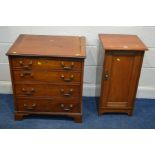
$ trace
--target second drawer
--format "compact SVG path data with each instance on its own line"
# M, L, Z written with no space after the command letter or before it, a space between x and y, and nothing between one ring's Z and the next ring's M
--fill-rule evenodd
M71 71L67 72L66 70L66 72L48 71L44 71L28 70L15 70L13 71L14 79L17 82L25 82L23 83L31 81L32 82L42 82L59 83L80 83L81 77L81 76L80 72L69 72Z

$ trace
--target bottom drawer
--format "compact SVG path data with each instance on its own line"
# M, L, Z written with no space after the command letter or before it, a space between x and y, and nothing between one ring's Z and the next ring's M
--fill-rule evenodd
M72 100L66 100L58 99L54 100L50 99L30 99L20 98L16 98L16 103L18 112L19 111L23 111L40 112L73 112L77 113L81 112L80 109L81 109L80 107L80 103Z

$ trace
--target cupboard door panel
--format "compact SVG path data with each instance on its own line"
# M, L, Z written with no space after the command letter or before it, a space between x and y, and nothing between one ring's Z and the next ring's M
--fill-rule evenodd
M103 85L104 85L103 96L103 106L111 108L111 107L116 108L125 108L129 106L129 95L131 90L130 89L133 85L133 83L131 82L133 74L134 65L135 61L135 54L123 54L122 52L118 52L116 53L111 53L106 55L105 66L103 75L104 80Z
M112 63L109 80L110 81L109 88L110 86L109 90L108 101L107 106L113 106L122 107L127 106L128 98L129 94L130 80L131 80L133 64L134 60L134 56L129 56L120 55L116 56L113 56L112 61ZM115 103L116 101L117 103L117 104Z

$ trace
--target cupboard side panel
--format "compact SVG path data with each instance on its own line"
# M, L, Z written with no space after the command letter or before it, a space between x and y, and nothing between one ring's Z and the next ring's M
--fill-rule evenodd
M134 61L134 65L133 69L131 83L130 88L129 92L130 90L128 101L128 107L133 108L134 106L134 102L135 100L138 87L140 75L143 61L144 54L144 50L143 52L138 52L140 53L136 54Z

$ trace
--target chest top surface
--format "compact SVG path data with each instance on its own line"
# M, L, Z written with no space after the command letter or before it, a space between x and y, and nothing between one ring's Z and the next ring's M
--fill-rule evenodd
M138 37L139 36L133 35L129 35L113 34L99 34L99 37L102 44L105 50L124 50L128 51L132 50L139 51L143 51L148 50L146 46L144 44Z
M85 37L73 36L57 36L39 35L33 35L21 34L9 50L7 54L8 55L27 56L43 56L58 57L85 58L86 54L85 49Z

